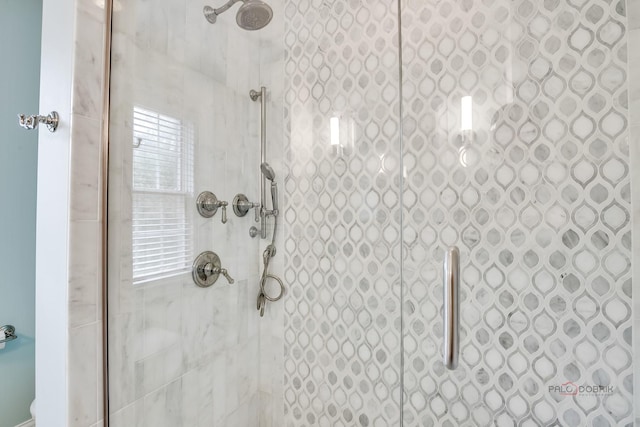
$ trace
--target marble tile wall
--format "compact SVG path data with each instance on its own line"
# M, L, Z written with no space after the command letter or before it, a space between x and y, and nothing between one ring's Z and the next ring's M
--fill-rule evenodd
M75 1L75 21L72 95L70 179L69 265L68 306L69 318L68 369L68 425L75 427L97 427L102 425L102 330L101 295L101 212L102 208L101 191L101 139L103 84L104 30L105 12L103 7L91 0ZM43 423L38 418L38 425Z
M234 10L220 16L215 26L205 21L201 8L183 1L167 0L160 5L142 1L124 2L114 17L111 94L110 217L109 275L110 303L110 406L112 426L243 426L272 425L271 405L278 402L279 384L269 376L276 352L278 331L266 327L281 318L271 313L271 306L262 320L255 309L264 242L249 237L249 228L254 225L253 212L239 219L228 206L228 222L222 225L220 211L210 220L198 216L194 199L202 191L209 190L230 204L237 193L245 193L251 201L259 201L260 140L259 135L260 104L249 99L249 90L268 87L269 138L273 143L268 155L282 188L281 75L281 14L263 32L247 32L236 26ZM138 285L132 281L131 224L132 194L132 112L135 105L177 118L193 126L195 138L194 193L187 204L195 240L194 255L209 249L217 253L236 283L231 285L221 277L212 288L197 288L190 273ZM270 272L278 274L280 267L274 265Z

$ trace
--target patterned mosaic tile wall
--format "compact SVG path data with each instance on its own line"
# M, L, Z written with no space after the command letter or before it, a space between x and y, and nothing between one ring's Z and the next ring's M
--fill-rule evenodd
M630 269L631 242L626 68L626 22L624 2L592 0L484 0L402 0L404 122L406 179L403 200L405 216L403 239L407 254L404 263L405 309L405 425L499 426L619 426L632 424L631 274ZM449 245L459 245L462 254L461 353L459 369L446 371L442 362L442 251ZM576 396L564 396L548 389L570 381L576 384L613 386L612 391L598 397L581 392ZM473 134L461 132L461 97L473 96Z
M400 241L406 246L403 267L404 305L404 425L524 425L630 425L632 418L630 211L626 68L626 13L624 3L595 0L506 1L407 0L402 2L404 153L400 163L398 55L395 1L286 2L286 86L285 115L289 136L285 205L285 279L290 290L285 307L285 418L287 426L399 425ZM455 244L461 248L463 264L460 368L446 372L441 361L442 256L444 247ZM331 148L330 117L353 124L354 131L341 154ZM611 386L613 390L601 395L564 396L548 388L568 383ZM461 132L461 97L473 96L473 132ZM401 168L406 179L401 200L399 194ZM404 207L404 228L401 234L399 203Z
M285 6L286 81L285 112L289 144L286 148L286 163L289 169L285 184L285 279L289 291L285 302L284 369L285 426L399 426L400 410L400 221L399 78L397 5L390 1L290 1ZM331 148L330 117L340 118L342 156Z

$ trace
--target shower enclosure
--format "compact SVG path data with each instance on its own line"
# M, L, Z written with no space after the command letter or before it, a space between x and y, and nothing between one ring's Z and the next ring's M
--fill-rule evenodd
M464 0L268 1L272 15L246 17L265 10L265 3L251 0L205 6L170 0L114 2L110 128L109 237L109 410L111 426L539 426L632 426L639 399L633 394L634 325L632 285L630 124L627 3L601 0ZM199 216L195 198L204 191L213 192L220 207L245 194L247 209L264 204L264 177L281 189L272 206L281 222L274 237L275 216L265 217L268 233L250 232L255 215ZM191 270L195 257L212 250L235 283L220 277L209 288L195 286ZM258 295L279 295L278 281L263 282L265 273L283 277L285 297L264 306L264 318L255 310ZM249 93L265 86L267 152L261 156L261 109ZM451 293L449 276L459 258L459 289ZM459 322L451 322L447 308L459 306ZM239 6L237 20L225 10ZM457 348L444 337L458 338Z

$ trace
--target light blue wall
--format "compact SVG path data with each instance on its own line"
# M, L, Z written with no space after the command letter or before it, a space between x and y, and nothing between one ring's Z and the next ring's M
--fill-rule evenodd
M35 254L37 131L26 131L17 126L17 113L37 114L39 94L42 0L0 0L0 91L0 325L11 324L16 327L18 339L6 345L0 352L0 427L12 427L30 418L29 406L35 395L35 274L34 270Z

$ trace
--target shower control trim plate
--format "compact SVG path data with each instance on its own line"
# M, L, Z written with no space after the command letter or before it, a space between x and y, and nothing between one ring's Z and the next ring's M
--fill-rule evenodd
M197 286L206 288L212 286L218 279L221 274L225 277L230 284L234 284L234 279L229 275L226 269L222 268L220 258L216 253L209 251L205 251L198 256L194 262L192 268L192 277Z
M208 191L204 191L198 195L196 201L197 209L199 213L202 217L209 218L213 217L217 212L218 208L222 208L222 222L224 225L227 221L226 207L228 204L228 202L219 200L213 193Z
M250 202L246 195L240 193L235 196L232 204L233 210L236 216L240 217L244 217L248 213L250 209L255 208L256 210L255 219L258 223L260 219L260 204L256 203Z

